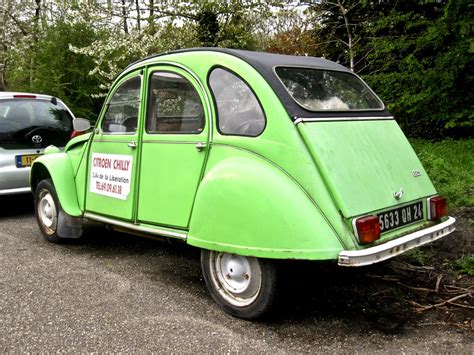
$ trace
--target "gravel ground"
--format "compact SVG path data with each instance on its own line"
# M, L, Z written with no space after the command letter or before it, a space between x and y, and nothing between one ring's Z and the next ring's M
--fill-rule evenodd
M286 296L271 320L264 322L248 322L226 315L213 302L207 292L200 273L199 252L184 245L172 245L113 232L97 227L89 228L84 242L55 245L43 240L34 218L31 197L0 198L0 352L132 352L155 351L178 352L270 352L275 353L298 352L427 352L472 353L474 349L472 332L447 326L422 326L405 322L400 326L392 313L370 312L348 306L358 298L351 286L352 272L333 273L321 283L316 273L327 269L310 268L294 278L284 292ZM308 294L323 294L324 297L308 297ZM301 287L302 282L312 283L310 287ZM372 298L368 305L377 303ZM293 287L296 281L300 287Z

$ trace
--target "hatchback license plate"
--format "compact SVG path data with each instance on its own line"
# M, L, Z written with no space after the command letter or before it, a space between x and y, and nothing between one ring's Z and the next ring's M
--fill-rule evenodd
M380 229L381 233L385 232L413 223L417 221L423 220L423 205L421 201L419 202L383 212L377 215L379 219Z
M28 155L20 155L16 156L16 166L19 167L27 167L31 166L34 160L40 156L40 154L32 154Z

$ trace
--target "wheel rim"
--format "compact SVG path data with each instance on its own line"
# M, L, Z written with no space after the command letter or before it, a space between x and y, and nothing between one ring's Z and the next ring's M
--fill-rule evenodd
M55 233L57 226L57 210L56 205L52 196L47 190L42 190L40 193L40 200L38 204L38 213L39 219L43 226L47 234L51 235Z
M209 260L212 280L218 292L226 301L235 306L242 307L250 305L259 295L262 285L262 274L260 264L257 258L224 253L211 252Z

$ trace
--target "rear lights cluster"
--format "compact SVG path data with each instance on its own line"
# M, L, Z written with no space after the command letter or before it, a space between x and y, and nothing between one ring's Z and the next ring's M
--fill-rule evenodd
M70 139L74 138L81 135L85 133L84 131L79 131L73 130L71 134Z
M367 244L379 239L380 237L380 228L379 219L377 216L371 215L372 216L367 216L356 219L354 224L358 239L361 244Z
M380 239L380 225L379 218L374 215L370 215L357 218L353 220L353 228L360 243L361 244L368 244ZM428 219L433 221L441 219L443 217L447 216L447 202L445 197L441 196L435 196L427 199Z
M428 199L428 218L431 220L438 220L445 216L447 216L447 202L445 197L441 196L435 196Z

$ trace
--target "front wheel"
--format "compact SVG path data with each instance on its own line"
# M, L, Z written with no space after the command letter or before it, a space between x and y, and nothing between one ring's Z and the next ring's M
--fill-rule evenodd
M39 227L45 239L50 242L57 243L61 243L67 238L79 238L82 233L82 229L80 227L74 226L72 222L74 222L63 210L59 201L53 184L51 179L43 179L38 185L35 191L35 196L34 200L35 206L35 212ZM65 222L69 218L69 225Z
M219 306L227 313L237 317L250 320L258 318L268 313L274 304L276 293L277 278L275 266L271 260L206 250L201 250L201 265L203 276L210 294Z

